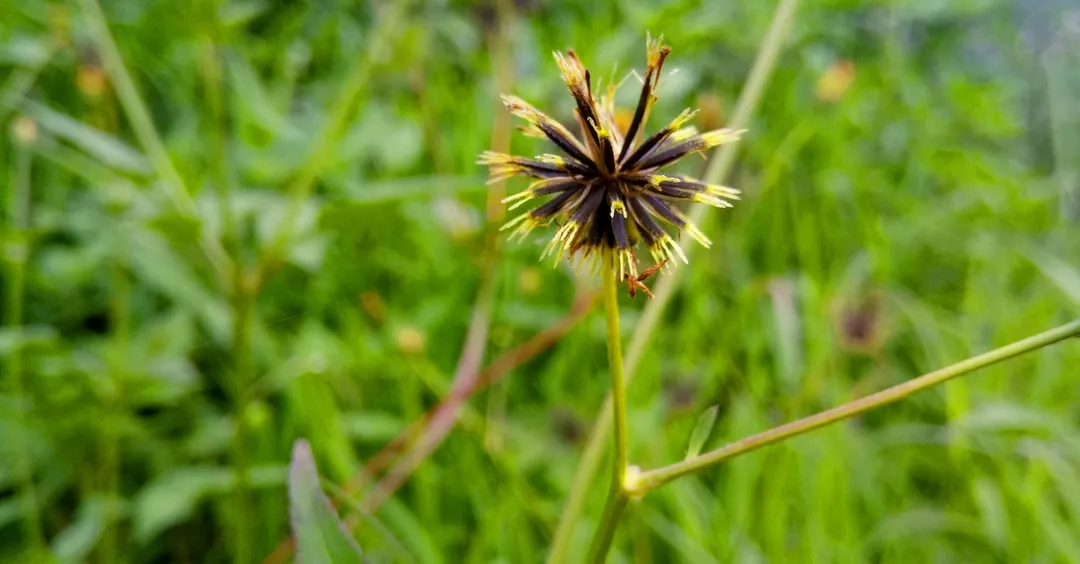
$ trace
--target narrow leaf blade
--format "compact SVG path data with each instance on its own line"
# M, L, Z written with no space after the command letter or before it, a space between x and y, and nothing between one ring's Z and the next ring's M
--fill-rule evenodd
M295 441L289 475L290 518L298 549L298 562L305 564L317 564L362 563L362 550L340 519L320 487L318 474L309 443L303 439Z
M718 412L718 406L714 405L704 411L700 417L690 437L689 443L686 455L686 459L692 458L699 455L712 432L716 423Z

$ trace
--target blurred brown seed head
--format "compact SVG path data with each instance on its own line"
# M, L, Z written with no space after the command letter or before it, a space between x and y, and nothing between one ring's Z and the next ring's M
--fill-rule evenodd
M887 322L884 310L882 296L877 291L861 296L852 296L842 299L834 308L834 328L840 343L847 350L862 354L875 354L883 345L887 335Z
M395 338L399 350L404 353L413 355L422 353L425 349L426 345L426 340L423 334L415 328L410 326L405 326L398 329Z
M701 125L705 129L716 129L725 126L727 121L722 102L716 94L712 93L706 93L697 97L697 105L699 109L699 115L698 119Z
M25 116L20 116L14 120L12 127L12 134L13 138L17 143L25 145L31 145L36 142L38 134L38 126L34 120Z
M816 95L820 100L831 103L837 103L849 89L855 78L855 64L851 61L844 58L833 63L819 78L815 90Z
M108 78L101 64L98 52L91 47L83 47L79 52L79 63L76 76L76 86L83 95L93 98L99 97L105 93L108 86Z
M585 437L587 430L583 421L573 411L566 407L557 407L550 412L550 418L551 424L556 435L566 443L575 444L581 442Z
M386 310L385 305L378 293L371 291L362 293L359 300L362 311L373 321L380 324L385 320L386 314Z
M698 386L696 382L688 378L678 378L665 382L663 389L670 411L679 412L689 410L697 405Z

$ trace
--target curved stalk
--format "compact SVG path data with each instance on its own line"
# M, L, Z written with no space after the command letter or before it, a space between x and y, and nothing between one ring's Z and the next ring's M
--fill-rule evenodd
M642 494L682 476L713 466L732 458L771 444L782 441L904 399L913 394L980 369L1053 344L1072 337L1080 336L1080 318L1069 323L993 350L842 405L743 439L706 453L672 465L642 473L636 482L634 494Z

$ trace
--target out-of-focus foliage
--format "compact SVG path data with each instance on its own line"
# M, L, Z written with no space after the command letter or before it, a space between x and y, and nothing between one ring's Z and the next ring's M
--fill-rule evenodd
M110 31L166 151L148 149L107 72L87 2L0 0L0 162L5 326L0 331L0 561L23 561L36 542L24 522L36 522L49 551L62 562L213 562L229 560L242 536L250 560L264 557L289 533L286 470L293 440L306 436L326 480L342 485L375 452L446 393L466 334L483 262L484 179L474 160L492 139L499 7L511 18L505 39L514 92L565 120L572 108L548 53L572 46L607 84L643 64L645 34L663 32L674 51L653 120L667 121L685 106L700 106L699 126L718 127L730 113L775 5L774 1L411 2L398 20L384 18L387 2L102 1ZM681 458L702 411L717 404L719 417L705 448L855 397L1060 323L1080 312L1080 106L1080 14L1069 0L830 1L804 2L730 183L746 193L740 205L702 226L717 244L696 256L630 390L631 461L650 468ZM776 561L1076 561L1080 552L1080 345L1067 343L987 370L899 404L669 485L630 510L615 550L644 562ZM607 387L602 325L591 317L555 346L469 402L459 427L389 503L355 529L365 552L385 561L539 562L553 530L588 428ZM571 272L535 263L544 239L503 247L486 359L507 350L562 316L574 294ZM236 287L217 278L197 240L202 229L245 267L253 266L291 208L297 218L284 261L260 290L250 327L236 330ZM368 75L339 139L318 156L326 166L309 198L293 209L286 191L302 172L341 87L360 64ZM162 158L167 158L194 199L194 215L170 201ZM583 551L605 488L597 486L574 546ZM514 136L515 153L549 152L541 142ZM624 327L632 329L641 300L624 302ZM22 497L32 490L37 511L26 520ZM236 490L248 490L246 516Z
M289 476L289 493L290 515L298 560L309 564L362 563L362 551L338 516L335 509L322 490L310 446L307 442L301 439L294 444Z

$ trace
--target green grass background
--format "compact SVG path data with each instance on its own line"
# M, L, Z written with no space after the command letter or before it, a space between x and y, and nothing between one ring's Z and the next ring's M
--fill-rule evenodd
M447 392L464 342L483 267L485 184L475 156L491 146L497 107L495 53L505 55L513 92L565 120L572 106L549 52L572 46L605 83L643 65L645 33L663 33L673 52L650 130L692 105L713 128L729 115L775 8L775 1L463 2L258 1L110 0L102 6L121 55L166 152L149 150L100 66L101 50L84 1L4 0L0 2L0 182L3 188L3 386L0 398L0 562L29 562L34 541L23 529L22 497L31 491L44 541L57 562L200 562L259 561L288 534L285 469L293 440L308 438L325 479L338 484ZM717 404L720 415L711 446L817 411L1067 321L1080 311L1080 17L1069 1L805 0L802 4L729 182L746 194L735 209L712 213L703 228L716 244L697 253L649 346L629 397L631 461L651 468L682 458L698 414ZM616 538L614 562L1080 562L1080 347L1075 340L994 367L868 415L758 452L662 488L629 509ZM594 313L557 344L470 400L459 425L390 502L356 530L375 562L538 562L549 544L588 430L608 388L602 320ZM571 270L536 263L545 233L505 246L498 262L487 361L519 344L566 313L575 290ZM238 348L232 287L218 281L196 243L200 225L243 265L253 265L291 205L287 192L314 151L326 166L300 207L282 267L265 282ZM358 66L363 74L340 136L320 146L320 129ZM583 553L606 491L606 471L595 480L572 550ZM817 95L818 80L847 59L854 81L835 102ZM167 196L166 157L194 198L193 214L180 213ZM248 518L237 520L237 464L252 492ZM542 142L514 134L511 147L520 155L551 151ZM644 303L623 298L623 328L628 336ZM699 173L704 163L688 158L684 170ZM632 77L619 100L634 101Z

